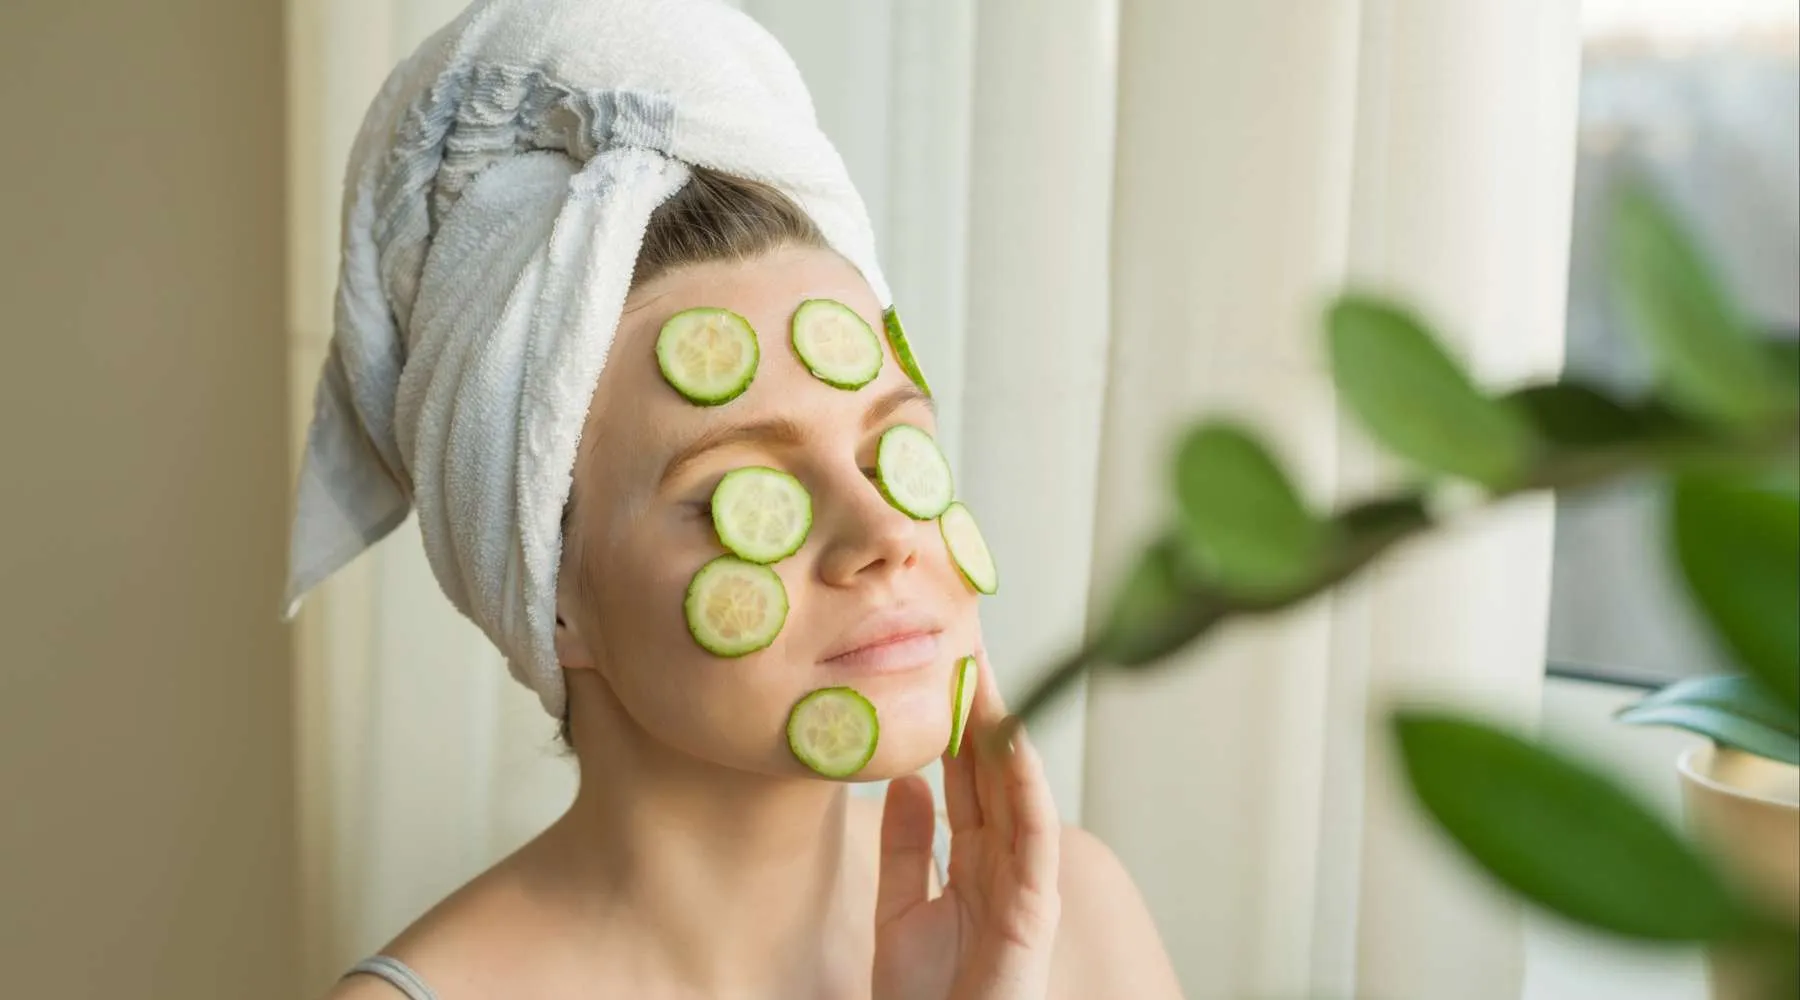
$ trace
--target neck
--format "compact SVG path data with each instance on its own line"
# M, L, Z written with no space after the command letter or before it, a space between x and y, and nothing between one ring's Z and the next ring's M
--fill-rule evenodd
M645 975L666 974L711 996L774 996L841 995L842 979L834 982L828 955L844 951L846 933L862 932L857 905L869 874L849 838L847 786L817 781L772 778L724 768L659 744L637 727L609 692L585 699L593 709L578 716L576 744L582 775L575 803L550 834L564 883L609 940L621 942Z

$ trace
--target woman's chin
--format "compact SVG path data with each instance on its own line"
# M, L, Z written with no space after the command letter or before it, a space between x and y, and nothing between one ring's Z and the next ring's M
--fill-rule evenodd
M886 781L920 772L939 759L947 749L948 731L944 728L942 732L914 731L887 736L879 743L871 760L854 774L831 780L854 784Z
M947 725L940 724L906 728L897 732L884 726L884 738L870 762L853 779L858 781L873 781L888 780L919 772L938 760L947 749L949 734Z

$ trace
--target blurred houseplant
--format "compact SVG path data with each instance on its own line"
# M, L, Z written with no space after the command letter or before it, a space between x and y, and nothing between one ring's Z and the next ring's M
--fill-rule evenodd
M1494 395L1477 387L1419 318L1397 304L1354 293L1334 301L1325 320L1331 368L1341 402L1379 443L1417 472L1413 485L1324 515L1309 508L1276 458L1250 429L1227 421L1205 420L1186 432L1173 459L1172 481L1179 514L1143 554L1116 594L1112 613L1089 642L1054 665L1020 703L1019 716L1030 719L1080 675L1092 669L1148 669L1232 618L1276 612L1307 601L1348 579L1403 542L1443 524L1446 514L1545 489L1564 493L1647 473L1667 485L1667 532L1688 589L1739 673L1664 690L1625 713L1629 722L1685 726L1717 740L1726 754L1793 762L1800 725L1800 359L1793 343L1764 341L1753 334L1681 227L1645 187L1631 187L1613 204L1610 256L1616 291L1660 377L1652 391L1631 398L1567 377ZM1696 840L1682 836L1608 778L1527 739L1481 721L1434 709L1400 706L1389 717L1408 780L1425 813L1479 866L1529 902L1591 927L1641 940L1709 945L1732 966L1714 988L1718 1000L1800 995L1800 933L1780 894L1746 889L1740 844L1716 828L1688 788ZM1710 784L1722 774L1711 762L1687 761Z

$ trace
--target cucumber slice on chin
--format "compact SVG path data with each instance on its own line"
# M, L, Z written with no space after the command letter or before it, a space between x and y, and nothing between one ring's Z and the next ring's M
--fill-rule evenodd
M791 710L787 726L787 737L790 750L801 763L822 776L837 779L847 778L861 771L873 757L879 740L880 727L875 705L853 688L839 686L816 690L802 698Z
M958 756L972 708L978 681L978 668L976 658L970 656L960 659L955 672L952 696L952 726L948 752L953 758Z

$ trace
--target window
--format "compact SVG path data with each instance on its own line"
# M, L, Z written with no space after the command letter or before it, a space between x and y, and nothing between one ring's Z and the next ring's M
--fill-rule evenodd
M1791 0L1586 0L1574 219L1567 325L1567 371L1616 385L1643 381L1642 355L1630 341L1605 287L1602 210L1617 181L1631 172L1649 175L1705 243L1728 286L1769 334L1793 337L1800 324L1800 14ZM1561 501L1557 516L1549 642L1551 670L1648 684L1723 668L1692 613L1662 545L1660 496L1645 483Z

